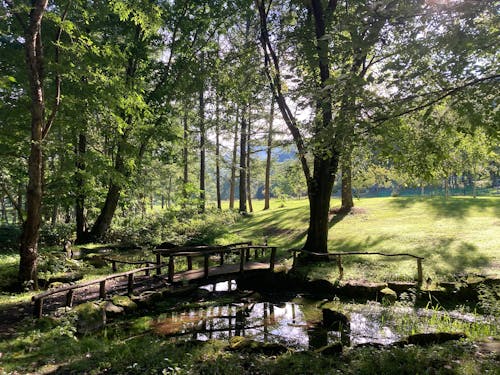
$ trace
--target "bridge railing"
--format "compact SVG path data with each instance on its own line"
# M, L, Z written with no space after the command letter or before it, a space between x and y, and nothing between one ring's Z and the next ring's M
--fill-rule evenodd
M158 270L165 266L163 263L158 265L155 265L132 270L120 273L110 275L98 279L54 289L43 292L32 297L32 301L34 304L34 309L33 313L35 318L41 318L43 311L43 303L46 298L53 295L66 292L65 306L70 307L73 305L74 290L77 289L99 284L99 299L106 299L107 289L107 281L118 278L124 277L128 277L127 288L127 292L130 296L133 292L134 286L134 278L136 273L145 272L148 276L151 270Z
M271 272L274 268L276 259L276 247L264 245L254 245L250 242L242 242L228 245L203 246L185 247L181 247L166 249L156 249L152 251L156 256L156 260L157 264L162 264L161 257L168 257L168 281L173 282L175 271L175 258L180 257L186 257L188 271L193 269L192 259L196 257L203 257L203 261L204 277L207 278L209 271L209 261L211 256L218 255L219 259L219 265L223 266L225 262L225 256L229 254L239 254L239 260L240 264L239 271L244 273L244 266L246 262L250 261L251 255L251 250L253 250L254 258L257 259L259 255L259 249L261 257L266 250L270 251L269 263ZM160 274L161 270L157 268L157 273Z
M332 259L336 259L339 272L339 279L343 279L343 274L342 257L352 255L376 255L388 257L408 257L416 259L417 263L417 281L418 285L422 285L423 281L423 274L422 261L426 258L407 253L394 253L370 252L357 252L353 251L347 252L333 252L323 253L313 252L301 249L289 249L288 251L293 254L293 265L296 265L297 253L302 253L311 256L321 258Z

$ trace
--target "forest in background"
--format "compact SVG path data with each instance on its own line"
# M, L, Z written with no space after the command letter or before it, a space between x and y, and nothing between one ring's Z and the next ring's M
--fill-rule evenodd
M222 200L229 200L228 207L244 213L252 211L252 198L264 198L269 209L269 197L305 196L309 199L309 227L304 249L326 251L330 202L333 190L342 196L342 209L347 211L354 205L353 195L388 187L395 196L408 186L423 194L430 187L441 187L444 195L460 190L475 196L478 188L497 189L499 157L498 138L498 9L493 2L449 1L202 1L51 1L17 2L5 0L0 7L0 175L2 221L21 226L19 282L35 281L40 227L59 229L58 240L82 243L104 241L116 216L142 218L159 208L192 216L204 212L209 204L222 209Z

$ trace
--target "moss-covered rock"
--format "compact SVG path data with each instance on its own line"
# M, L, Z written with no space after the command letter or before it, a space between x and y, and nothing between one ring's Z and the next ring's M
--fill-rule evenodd
M380 291L381 301L385 304L390 305L388 304L393 304L396 302L397 298L397 293L393 290L388 287L381 289Z
M77 306L74 310L76 314L77 318L77 333L82 334L88 334L99 330L105 326L106 322L106 313L104 307L100 305L93 302L88 302Z
M106 316L120 315L124 314L125 310L124 307L120 306L118 306L109 301L106 301L104 304L104 309L106 313Z
M121 307L126 311L132 311L136 310L138 306L136 302L134 302L131 298L127 296L116 295L112 297L111 302L115 305L119 307Z

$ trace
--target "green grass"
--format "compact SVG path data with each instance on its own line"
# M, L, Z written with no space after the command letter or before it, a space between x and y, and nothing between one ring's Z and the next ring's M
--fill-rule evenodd
M475 273L487 275L499 275L500 268L500 198L496 197L466 198L462 197L440 198L401 197L397 198L369 198L357 200L355 214L346 216L340 220L334 217L329 234L329 252L354 251L377 251L387 253L408 253L424 257L424 276L433 280L442 279L453 279L454 275L464 273ZM301 246L305 240L308 220L308 200L285 201L284 207L275 208L269 211L262 211L262 201L255 202L255 212L237 223L231 231L241 237L260 242L266 237L269 243L284 249ZM345 256L344 261L344 279L393 280L413 280L416 276L416 262L403 257L355 256ZM310 276L336 279L338 275L335 267L330 264L321 264L310 268ZM332 200L331 207L339 206L339 200ZM282 203L273 202L274 207ZM282 257L287 254L281 251Z

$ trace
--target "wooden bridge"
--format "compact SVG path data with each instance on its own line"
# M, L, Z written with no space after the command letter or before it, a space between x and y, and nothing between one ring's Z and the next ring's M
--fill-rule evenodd
M166 249L161 248L153 250L157 263L147 260L133 262L107 258L102 258L112 264L112 268L115 273L119 264L147 265L144 267L110 275L94 280L49 290L32 297L32 301L34 305L34 315L37 319L42 316L45 301L56 298L63 299L62 303L70 308L75 302L75 292L79 289L85 290L91 298L79 299L78 302L85 302L92 299L105 299L110 292L117 293L125 289L128 295L133 295L134 291L139 287L143 290L165 287L173 288L177 285L204 285L237 278L245 273L273 271L275 266L276 258L276 247L264 245L254 245L250 242L243 242L222 246L208 246L178 247ZM176 272L176 261L184 257L186 261L181 269ZM168 263L163 262L161 258L168 258ZM192 264L201 265L201 267L194 268ZM151 276L151 271L155 271L155 275ZM140 273L144 273L143 277L138 277ZM162 272L167 267L166 275ZM268 255L270 260L265 261ZM202 263L198 261L201 257Z

